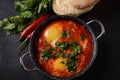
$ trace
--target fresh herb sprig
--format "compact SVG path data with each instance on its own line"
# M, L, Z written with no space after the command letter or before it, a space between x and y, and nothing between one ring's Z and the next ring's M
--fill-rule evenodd
M0 20L0 29L2 29L6 30L8 35L20 32L24 29L35 20L42 15L51 11L51 0L15 0L15 10L17 11L17 15L12 17L6 18L2 20Z

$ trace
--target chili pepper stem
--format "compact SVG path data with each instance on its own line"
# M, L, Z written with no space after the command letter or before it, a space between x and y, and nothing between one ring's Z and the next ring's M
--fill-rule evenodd
M23 40L21 36L19 39L19 41L22 41Z
M29 38L26 38L20 45L17 49L18 51L27 41L28 43Z

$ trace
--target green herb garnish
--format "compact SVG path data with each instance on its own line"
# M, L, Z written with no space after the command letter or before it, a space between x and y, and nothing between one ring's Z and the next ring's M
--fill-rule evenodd
M54 55L54 58L58 58L58 57L63 55L63 53L59 51L58 53Z
M56 49L54 48L49 48L51 49L46 49L46 50L42 52L40 56L45 59L46 63L49 59L50 58L50 54Z
M81 52L80 47L78 43L74 41L72 41L68 44L71 44L69 45L73 47L73 52L72 56L76 56L77 54Z
M41 53L41 57L42 57L46 60L44 61L48 61L50 57L50 51L47 49Z
M69 44L70 46L74 47L80 45L75 41L70 41Z
M48 50L51 52L52 52L57 48L53 48L53 47Z
M66 42L56 42L56 47L60 48L58 49L62 51L63 50L68 46L68 43Z
M61 57L66 58L67 58L71 55L67 53L68 54L66 54Z
M84 38L84 35L80 35L80 39L83 40L84 40L85 36Z
M72 71L75 72L76 72L76 68L77 58L73 57L71 57L67 62L66 64L68 72Z
M70 35L70 31L68 30L64 31L63 31L61 35L61 38L68 38Z
M46 40L44 44L47 46L51 46Z
M74 48L73 46L73 51L74 49L73 54L75 54L75 57L79 52L80 54L80 50L81 51L79 46L75 46Z

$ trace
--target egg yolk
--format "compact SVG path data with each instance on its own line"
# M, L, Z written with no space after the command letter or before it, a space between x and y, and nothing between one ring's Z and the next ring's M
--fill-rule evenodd
M54 63L54 69L57 70L65 70L66 67L65 63L65 59L64 59L61 57L57 59Z
M49 26L48 27L45 31L44 36L46 40L48 43L52 43L54 41L59 38L61 30L61 28L60 24L51 24L53 25Z

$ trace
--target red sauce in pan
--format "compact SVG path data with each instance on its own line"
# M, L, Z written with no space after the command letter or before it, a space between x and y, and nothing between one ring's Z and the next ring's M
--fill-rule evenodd
M67 77L72 76L77 73L80 72L86 67L90 60L92 56L93 51L93 47L91 35L89 33L86 29L86 28L76 22L69 20L56 20L58 21L54 21L48 24L45 29L41 32L40 31L39 39L36 43L37 55L37 59L40 65L44 71L51 75L61 77ZM76 56L73 57L77 60L75 60L75 65L74 63L74 59L73 61L72 71L71 68L70 66L68 70L68 66L71 65L72 65L72 61L70 65L68 61L73 58L70 58L74 51L74 47L69 45L71 41L75 42L79 48L78 47L78 52ZM61 43L62 44L64 42L68 44L65 48L66 49L61 50L61 54L57 55L57 57L55 57L59 52L60 51L59 47L56 47L57 42ZM66 54L68 54L70 55L65 58L65 56ZM75 66L74 70L73 67L73 66ZM51 50L52 49L54 50ZM49 51L46 51L47 50Z

